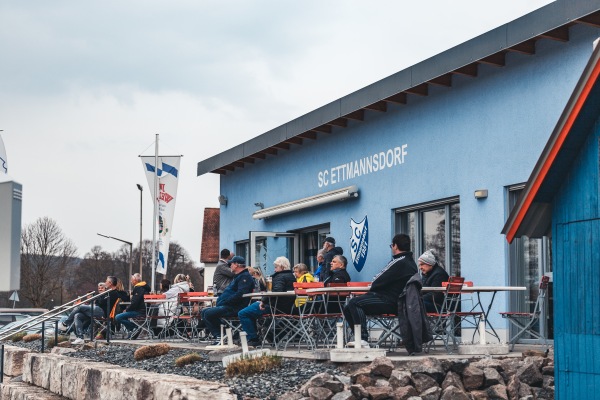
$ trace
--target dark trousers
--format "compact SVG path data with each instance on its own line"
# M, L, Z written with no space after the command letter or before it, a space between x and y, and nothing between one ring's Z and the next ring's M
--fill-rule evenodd
M237 316L238 309L233 307L227 306L217 306L213 307L206 308L202 310L201 317L205 324L206 328L210 330L211 334L215 337L220 337L221 333L220 328L221 322L220 317L230 317Z
M361 339L368 341L367 319L367 315L393 314L397 314L398 310L397 302L393 302L388 299L373 292L368 292L366 294L352 298L344 308L343 313L345 319L350 329L354 330L354 325L361 324Z

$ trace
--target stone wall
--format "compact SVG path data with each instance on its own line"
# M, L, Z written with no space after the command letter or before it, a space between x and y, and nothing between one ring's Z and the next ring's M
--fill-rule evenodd
M468 400L491 399L514 400L554 400L554 365L553 354L530 353L521 358L487 359L474 360L460 359L442 360L431 357L406 361L394 362L384 357L377 358L372 363L353 372L350 377L321 374L315 376L304 385L298 393L286 393L278 398L282 400L297 400L301 399L322 400L353 400L366 399L381 400L385 399L404 400L411 399L434 400Z
M22 376L22 382L17 378L4 383L0 389L0 399L5 400L65 398L75 400L93 400L97 399L110 400L136 399L155 400L161 399L180 400L236 400L237 396L232 394L229 387L219 382L206 381L184 376L168 374L160 374L134 369L122 368L106 363L91 362L58 354L39 353L8 346L5 349L5 376Z

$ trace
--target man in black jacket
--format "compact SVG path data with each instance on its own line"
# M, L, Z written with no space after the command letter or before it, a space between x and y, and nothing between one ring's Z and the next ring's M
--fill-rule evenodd
M351 299L343 310L344 317L349 326L353 330L355 324L361 324L361 347L369 347L366 315L396 314L398 309L398 297L403 291L408 281L417 271L417 266L410 251L410 239L408 235L400 234L394 236L391 246L393 258L381 272L374 277L370 287L370 291L365 294ZM347 346L355 345L351 342Z
M129 332L128 339L135 339L140 332L135 323L131 322L129 319L141 316L145 316L146 309L145 306L144 295L150 293L150 287L144 280L143 282L139 273L134 273L130 280L133 288L132 291L131 301L125 312L120 314L115 317L116 322L121 323Z

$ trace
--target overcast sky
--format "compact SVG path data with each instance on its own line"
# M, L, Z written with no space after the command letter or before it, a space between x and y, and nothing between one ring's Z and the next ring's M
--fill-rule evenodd
M138 243L140 194L135 184L144 184L144 238L152 239L152 210L148 188L139 155L153 155L155 134L160 134L160 154L183 154L172 238L186 249L194 261L199 262L203 213L204 207L218 207L219 178L212 174L196 177L197 162L217 154L343 96L552 2L547 0L503 0L357 1L351 0L255 1L143 0L117 1L27 1L0 1L0 128L7 152L9 176L23 185L23 226L43 216L54 218L83 256L96 244L111 252L120 248L120 242L96 236L100 233Z

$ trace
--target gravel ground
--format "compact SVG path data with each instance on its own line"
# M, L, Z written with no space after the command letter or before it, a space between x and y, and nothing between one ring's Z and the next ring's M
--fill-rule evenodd
M346 375L332 363L294 359L284 359L281 367L266 373L246 376L233 377L229 378L225 376L225 370L220 362L209 362L206 353L199 350L172 348L168 354L154 358L140 361L134 361L133 354L136 348L132 346L111 344L111 346L103 347L97 350L84 350L66 354L71 357L86 358L94 361L105 362L129 368L137 368L153 372L183 375L205 380L223 382L230 386L237 395L240 400L249 398L266 399L275 399L285 393L296 390L310 378L318 373L325 372L335 375ZM195 352L202 356L203 360L184 367L178 367L174 365L175 358ZM41 346L40 341L28 343L6 343L39 351Z

